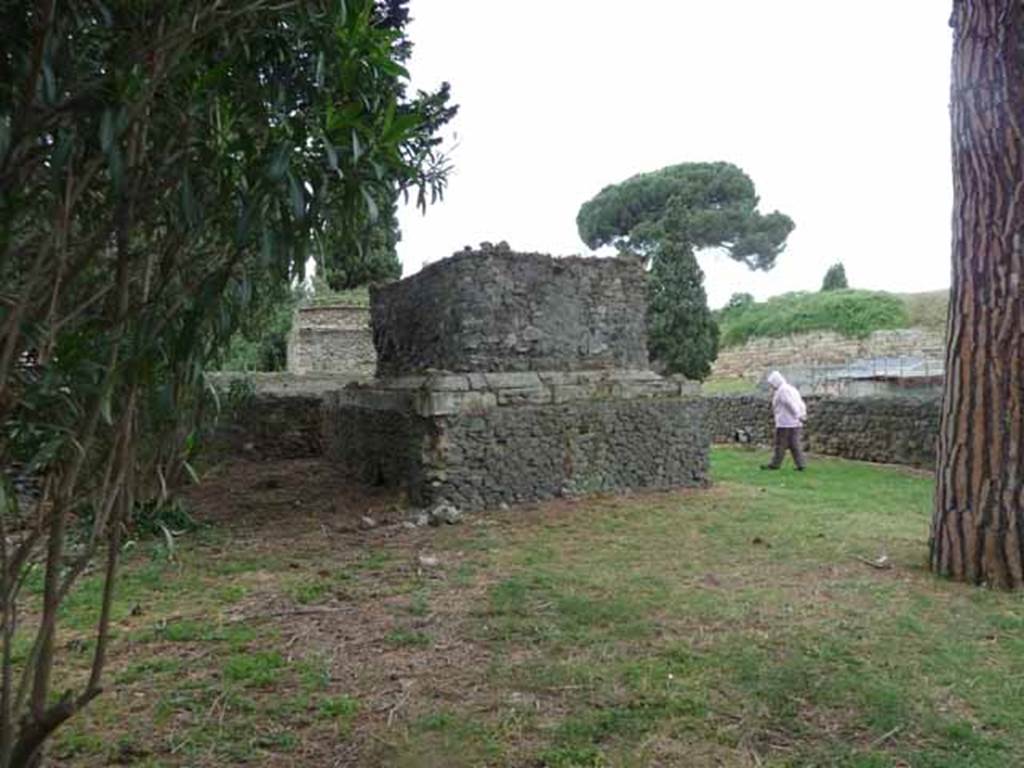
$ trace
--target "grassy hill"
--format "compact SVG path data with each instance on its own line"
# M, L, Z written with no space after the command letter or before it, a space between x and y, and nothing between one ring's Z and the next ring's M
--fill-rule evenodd
M904 302L907 308L911 327L919 327L943 331L945 326L948 307L949 293L948 289L938 291L902 294L897 294Z
M793 292L770 298L764 302L756 302L727 308L717 313L723 347L738 345L752 338L765 337L778 337L809 331L834 331L850 337L864 337L876 330L909 327L910 316L904 301L893 294L858 290L843 290L823 292Z
M812 331L833 331L849 337L862 338L877 330L918 327L940 330L944 327L947 299L947 291L912 294L895 294L884 292L849 289L829 292L793 292L770 298L764 302L752 302L719 310L715 315L721 330L722 347L739 345L752 338L777 337Z

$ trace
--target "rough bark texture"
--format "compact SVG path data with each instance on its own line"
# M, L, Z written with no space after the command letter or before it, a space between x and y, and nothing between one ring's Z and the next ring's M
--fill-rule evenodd
M1024 8L1022 0L955 0L951 22L954 32L951 99L954 200L952 258L953 272L944 391L939 442L936 499L930 542L931 567L937 572L961 580L1007 588L1024 587L1024 542L1021 537L1024 512L1024 411L1024 298L1022 294L1024 219L1024 161L1020 127L1024 124Z

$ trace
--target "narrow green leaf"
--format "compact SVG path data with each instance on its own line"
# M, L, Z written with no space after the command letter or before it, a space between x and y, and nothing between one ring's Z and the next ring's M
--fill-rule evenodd
M294 216L298 220L303 220L305 216L305 195L301 184L290 171L288 175L289 189Z
M379 218L379 209L371 194L370 194L364 186L361 190L367 207L369 217L372 222L376 222Z
M187 170L183 177L181 188L182 205L185 219L190 228L195 228L199 223L199 212L192 185L190 175Z
M103 422L109 426L113 423L112 415L111 396L109 388L100 399L100 414Z
M338 174L339 178L343 178L343 175L339 167L339 160L337 151L333 144L328 137L324 139L324 144L327 155L329 167Z
M56 102L57 92L57 87L55 75L52 67L49 61L44 61L42 69L43 78L42 83L43 99L45 103L52 104Z
M351 133L352 139L352 149L353 163L357 165L363 153L363 149L357 133L354 128Z
M288 171L290 164L290 147L286 144L281 144L274 153L268 168L268 177L273 181L280 181Z
M114 133L115 123L113 110L108 108L103 111L101 116L99 134L101 148L104 153L109 153L114 141Z
M262 246L260 252L261 261L260 266L264 268L268 266L272 262L275 249L274 234L270 228L265 226L262 235Z
M113 188L119 192L123 184L123 173L124 167L122 155L118 146L115 143L111 148L108 159L108 168L110 175Z
M323 88L325 77L325 58L322 51L317 54L317 59L315 75L316 88Z
M10 149L11 127L11 116L8 114L2 114L0 117L0 159L4 158Z
M13 515L17 513L17 498L14 494L9 495L5 487L4 481L0 480L0 516Z

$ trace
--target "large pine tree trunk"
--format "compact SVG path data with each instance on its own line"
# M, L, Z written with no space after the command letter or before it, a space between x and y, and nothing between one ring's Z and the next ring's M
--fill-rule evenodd
M1007 588L1024 587L1024 409L1024 141L1024 0L955 0L951 24L954 30L951 100L954 201L952 257L953 276L947 335L946 374L938 450L937 489L930 544L931 566L937 572L961 580Z

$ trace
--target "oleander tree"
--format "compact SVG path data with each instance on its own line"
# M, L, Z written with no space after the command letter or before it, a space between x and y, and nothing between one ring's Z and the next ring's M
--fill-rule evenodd
M1018 0L954 0L951 24L953 31L951 102L954 208L952 236L952 283L947 324L945 378L939 430L935 503L930 536L930 565L935 572L963 581L1010 589L1024 588L1024 269L1024 207L1021 203L1021 181L1024 177L1021 128L1024 121L1024 5Z
M776 211L765 215L758 211L758 199L753 182L740 168L727 162L678 164L636 176L605 188L582 206L576 219L581 239L591 248L609 244L646 258L650 268L651 298L648 309L648 336L651 359L669 372L678 372L695 379L706 378L717 355L718 331L707 305L702 273L695 256L702 249L717 249L754 270L771 270L794 226L790 217Z
M38 765L48 737L101 693L117 570L125 527L141 504L162 503L188 470L203 420L217 406L205 373L246 318L265 311L293 288L311 255L335 273L351 271L351 256L365 253L398 195L412 193L423 207L444 190L448 165L437 144L436 129L450 111L447 90L407 97L405 0L241 0L237 2L92 0L83 3L4 3L0 53L0 469L0 767ZM95 566L104 575L89 674L75 690L52 689L61 669L59 608L82 574ZM15 492L12 471L35 478L39 492L30 498ZM41 574L41 596L22 590L29 572Z

